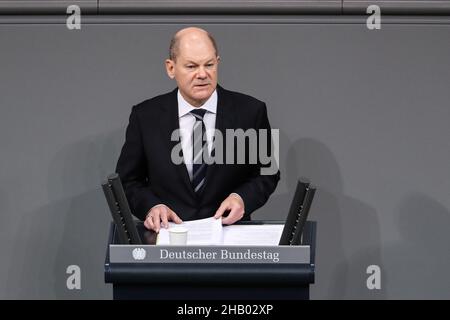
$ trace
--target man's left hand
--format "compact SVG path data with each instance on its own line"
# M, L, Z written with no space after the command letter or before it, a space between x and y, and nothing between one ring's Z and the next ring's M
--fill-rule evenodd
M231 194L222 202L219 208L215 213L214 218L220 218L226 211L230 211L227 217L223 218L222 224L232 224L238 221L243 217L245 212L244 203L241 197L237 195Z

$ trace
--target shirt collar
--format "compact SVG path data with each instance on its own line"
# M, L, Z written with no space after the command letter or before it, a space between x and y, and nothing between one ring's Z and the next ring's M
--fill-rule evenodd
M207 101L200 107L195 107L188 103L181 94L179 90L177 92L178 108L178 112L179 118L180 118L189 113L193 110L198 109L203 109L215 114L217 110L217 92L215 89L214 91Z

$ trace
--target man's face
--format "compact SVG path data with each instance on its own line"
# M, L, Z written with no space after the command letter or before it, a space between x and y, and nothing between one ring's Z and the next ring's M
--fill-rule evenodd
M175 61L168 59L166 65L167 72L170 78L175 78L181 94L191 105L198 107L204 104L212 94L216 88L217 84L217 80L218 64L220 59L216 54L213 46L208 38L196 37L198 38L181 39L177 56Z

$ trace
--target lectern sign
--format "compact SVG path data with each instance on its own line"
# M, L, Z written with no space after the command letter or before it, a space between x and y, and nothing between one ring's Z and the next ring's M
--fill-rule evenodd
M130 245L110 245L109 249L110 259L110 263L249 263L253 264L257 263L262 264L310 264L310 246L206 246L164 246L142 245L138 246Z

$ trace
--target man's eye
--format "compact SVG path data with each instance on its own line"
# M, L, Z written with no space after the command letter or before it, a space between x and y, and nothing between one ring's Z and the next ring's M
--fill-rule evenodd
M187 67L188 69L192 69L196 67L192 65L188 65Z

